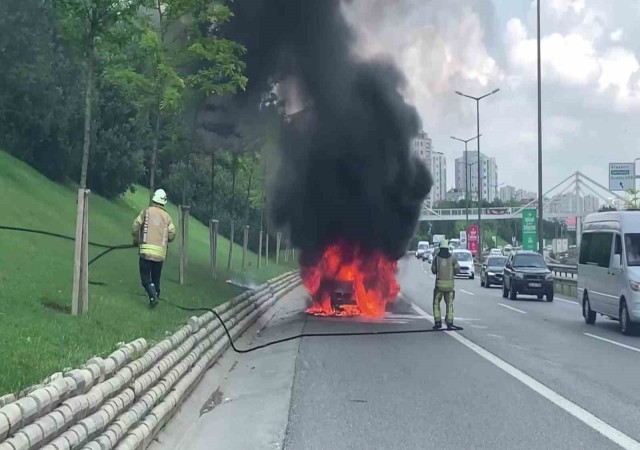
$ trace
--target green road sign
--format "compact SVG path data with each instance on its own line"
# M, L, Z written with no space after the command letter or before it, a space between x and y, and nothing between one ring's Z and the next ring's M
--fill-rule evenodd
M537 209L530 208L522 210L522 244L523 250L528 250L537 251Z

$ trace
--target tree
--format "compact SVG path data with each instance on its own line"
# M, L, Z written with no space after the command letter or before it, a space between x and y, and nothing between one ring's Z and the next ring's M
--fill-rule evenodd
M638 209L640 206L640 193L637 189L633 188L626 190L627 197L627 201L626 199L625 205L627 209Z
M84 111L83 145L80 184L80 188L86 188L91 138L91 130L96 64L96 46L102 43L108 44L113 37L110 33L115 25L121 22L130 20L136 15L139 8L143 4L143 0L57 0L56 9L69 40L79 51L85 63L85 88Z

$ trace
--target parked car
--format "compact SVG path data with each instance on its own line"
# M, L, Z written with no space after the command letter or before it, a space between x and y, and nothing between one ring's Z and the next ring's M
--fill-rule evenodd
M503 297L513 300L517 299L517 294L534 295L539 299L546 297L547 302L552 302L554 298L553 273L548 269L543 257L538 252L518 250L514 252L508 258L503 273Z
M474 279L475 275L475 271L473 258L472 254L469 250L457 249L452 251L452 254L457 260L460 266L460 272L457 276L463 277L467 277L470 279Z
M486 263L482 265L481 272L481 286L489 288L493 285L503 285L503 273L506 262L508 258L501 255L490 256L487 259Z
M586 217L583 226L578 262L578 295L582 303L582 314L586 323L593 325L596 320L596 313L619 320L622 334L632 334L640 323L640 211L616 211L590 214Z

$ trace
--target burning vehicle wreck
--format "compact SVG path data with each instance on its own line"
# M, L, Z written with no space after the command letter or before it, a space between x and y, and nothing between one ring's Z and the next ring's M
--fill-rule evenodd
M307 311L309 314L326 316L330 315L341 316L361 315L379 317L385 313L387 305L395 300L401 289L395 278L397 263L378 252L363 251L359 245L340 242L329 246L319 256L306 254L301 259L301 272L304 284L311 295L312 305Z

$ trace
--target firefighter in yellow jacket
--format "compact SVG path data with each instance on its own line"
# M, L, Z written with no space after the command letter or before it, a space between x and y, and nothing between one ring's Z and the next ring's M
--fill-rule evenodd
M443 297L444 297L446 308L445 322L449 330L453 329L454 310L453 306L455 295L454 282L454 278L460 271L460 267L456 258L450 253L448 240L441 240L439 246L439 253L434 257L431 268L432 273L436 275L436 284L434 293L433 304L434 329L438 329L442 328L440 304Z
M172 242L176 235L176 229L169 214L165 210L167 199L166 192L162 189L157 189L152 198L152 204L149 208L142 210L133 223L132 231L134 245L139 245L139 266L141 282L149 297L150 307L156 307L160 294L160 282L163 263L166 257L168 242Z

